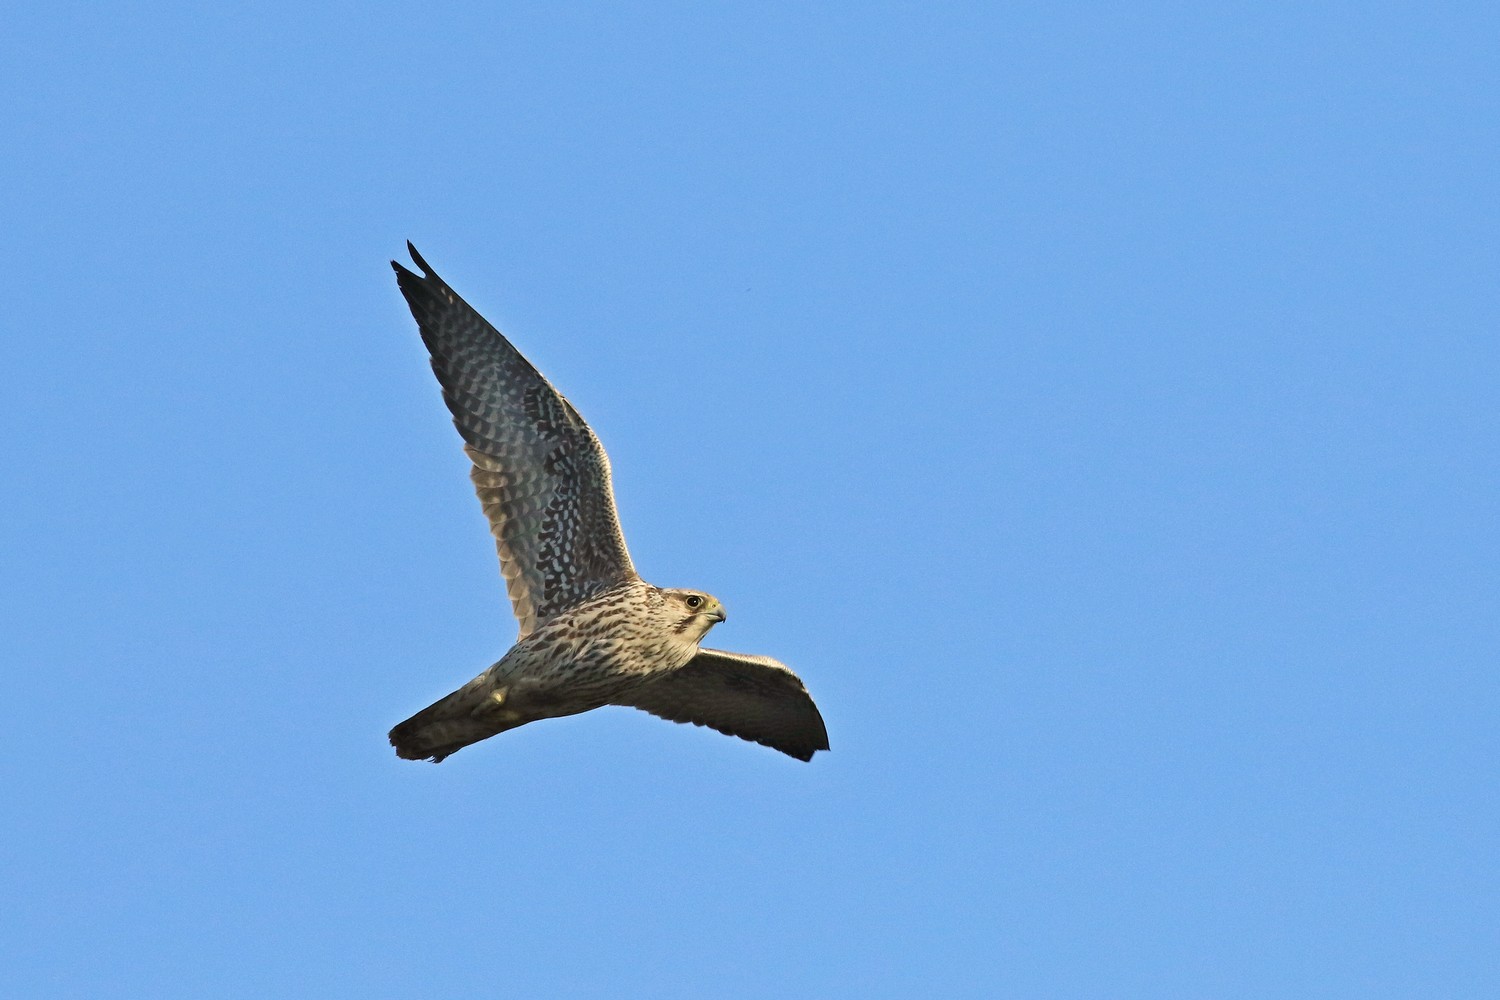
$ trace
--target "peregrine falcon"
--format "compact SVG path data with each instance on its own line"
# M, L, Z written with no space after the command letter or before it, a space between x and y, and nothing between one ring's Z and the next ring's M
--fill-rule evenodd
M392 260L399 288L411 309L472 467L471 478L494 537L520 635L510 650L478 677L390 730L389 739L400 758L440 761L463 747L536 720L572 715L608 705L632 706L671 721L699 725L767 746L804 761L829 746L823 719L799 677L772 658L701 648L699 643L727 614L718 599L698 590L658 588L642 580L632 565L618 521L606 451L580 414L499 332L445 283L408 242L419 275Z

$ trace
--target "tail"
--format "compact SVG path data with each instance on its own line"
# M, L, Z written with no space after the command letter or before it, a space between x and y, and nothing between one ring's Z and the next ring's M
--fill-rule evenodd
M485 674L395 726L389 733L389 739L399 758L411 760L432 760L435 764L460 749L522 724L525 720L516 719L513 713L502 713L490 695Z

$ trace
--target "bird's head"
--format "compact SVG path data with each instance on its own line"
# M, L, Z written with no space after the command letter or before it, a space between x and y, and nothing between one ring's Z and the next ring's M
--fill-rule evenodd
M662 593L672 620L674 630L695 641L699 640L716 624L727 620L723 605L711 595L698 591L679 589L664 589Z

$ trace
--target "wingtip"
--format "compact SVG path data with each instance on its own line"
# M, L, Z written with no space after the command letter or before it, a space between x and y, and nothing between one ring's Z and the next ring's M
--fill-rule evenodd
M829 748L826 734L821 740L813 741L804 741L791 743L766 741L757 741L802 762L810 762L818 752L827 752Z
M409 253L413 261L422 271L425 277L433 277L433 272L431 268L417 250L411 241L408 240L406 244Z
M422 272L422 277L426 279L433 279L436 275L411 242L407 241L406 246L413 261ZM416 277L415 272L400 262L394 259L389 262L398 277L406 275Z

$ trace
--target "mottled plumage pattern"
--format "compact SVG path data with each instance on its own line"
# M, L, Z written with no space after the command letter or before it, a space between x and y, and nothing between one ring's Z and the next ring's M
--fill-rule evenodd
M605 451L580 415L503 336L451 290L408 243L421 275L392 262L473 467L470 475L492 529L521 635L505 657L461 688L396 726L389 736L401 758L440 760L463 747L532 721L582 712L610 704L636 707L672 721L693 723L769 746L804 761L829 746L822 718L800 680L787 667L769 658L701 649L699 643L713 625L726 620L721 603L703 592L652 587L635 573L619 526Z
M522 637L560 610L599 591L636 576L615 513L607 456L595 435L576 411L494 327L453 292L412 248L413 259L425 274L421 277L393 262L400 286L431 356L431 363L473 466L470 474L495 537L503 571Z

